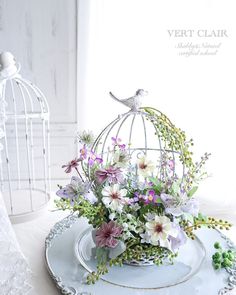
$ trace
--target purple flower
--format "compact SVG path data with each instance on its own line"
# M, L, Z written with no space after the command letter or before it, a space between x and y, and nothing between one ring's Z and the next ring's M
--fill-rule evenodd
M116 239L121 236L122 232L123 231L121 227L117 225L114 221L110 221L109 223L103 223L99 229L96 232L95 240L98 247L104 247L115 248L117 245L119 241Z
M70 184L67 185L56 192L56 194L60 197L65 199L69 199L73 200L79 196L80 195L85 196L88 192L90 188L90 184L87 182L81 182L83 181L79 178L75 176L74 175L71 179L71 180Z
M82 160L79 158L80 159L76 158L75 159L71 161L67 164L62 166L62 168L66 168L65 171L66 173L70 173L74 167L75 168L80 164L78 163Z
M109 183L113 183L113 184L117 183L121 183L123 180L122 172L120 168L116 168L112 166L108 167L110 168L104 169L100 169L95 172L96 178L97 178L97 182L100 184L104 183L107 179Z
M84 160L85 159L87 158L87 151L85 143L82 148L80 150L80 158Z
M88 160L88 164L91 166L93 166L95 163L96 162L99 164L103 162L102 158L98 157L93 151L90 151L89 159Z
M118 146L121 150L124 150L126 146L125 144L121 144L121 139L116 137L112 137L111 140L112 138L113 144L114 146Z
M164 193L163 192L160 196L161 199L164 204L165 207L170 207L174 206L175 202L174 197L171 195Z
M169 168L172 172L175 168L175 161L173 160L169 160L168 163Z
M158 203L158 199L159 201L160 199L158 195L157 196L154 190L150 190L147 192L147 196L146 194L144 204L148 204L153 203L151 204L156 204Z
M177 236L174 237L174 236L169 235L168 240L169 238L171 250L174 252L180 248L180 246L181 246L186 243L187 239L186 235L183 230L182 230L178 224L174 223L172 223L172 225L178 232Z

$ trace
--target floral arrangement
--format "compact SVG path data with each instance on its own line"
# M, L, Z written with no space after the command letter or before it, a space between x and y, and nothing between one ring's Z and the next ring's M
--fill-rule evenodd
M89 222L93 227L93 238L96 245L97 271L87 276L87 283L94 283L100 276L108 271L108 266L119 265L126 263L133 265L153 263L159 265L167 262L172 264L178 253L178 249L185 244L188 238L194 239L194 231L202 226L213 228L228 229L231 225L226 221L219 220L206 216L199 212L199 205L197 200L194 196L200 181L207 176L203 166L210 155L206 153L198 163L193 161L190 149L193 144L193 140L187 141L185 133L174 126L164 114L152 108L143 108L140 112L145 115L146 120L154 126L164 144L161 156L157 159L148 156L145 150L133 157L131 150L132 142L123 142L121 138L113 135L109 137L110 142L107 153L98 154L95 146L101 144L100 139L95 139L91 132L83 132L78 135L78 141L81 147L79 156L64 166L66 173L70 173L73 169L77 172L77 176L72 176L70 184L60 188L57 193L60 198L57 202L57 206L62 209L69 209L87 218ZM180 177L176 171L177 160L186 168ZM179 151L178 160L173 157L169 150Z

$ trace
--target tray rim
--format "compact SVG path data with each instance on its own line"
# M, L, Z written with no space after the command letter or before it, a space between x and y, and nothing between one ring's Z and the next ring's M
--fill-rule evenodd
M46 266L50 276L55 283L60 292L64 295L92 295L92 293L87 291L79 292L73 287L65 285L60 277L55 274L51 268L49 263L48 256L48 251L52 244L52 242L57 236L61 235L66 231L72 227L80 218L77 214L71 213L66 217L56 223L50 230L45 240L45 247L44 258ZM233 266L225 269L228 275L227 280L226 278L225 286L218 291L218 295L223 295L232 290L236 287L236 261ZM236 251L236 247L232 240L229 238L218 229L213 229L219 233L221 238L224 239L228 248ZM167 288L169 287L164 287Z

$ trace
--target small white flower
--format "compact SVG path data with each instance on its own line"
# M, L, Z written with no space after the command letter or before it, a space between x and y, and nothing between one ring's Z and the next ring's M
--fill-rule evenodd
M143 156L143 157L139 159L137 164L138 168L138 172L141 176L145 177L150 176L153 172L155 168L155 167L154 163L150 160L147 159L146 156Z
M131 204L130 207L132 210L137 211L141 208L139 204L137 203L133 204Z
M114 185L107 186L103 188L102 193L103 196L102 201L106 207L118 212L121 213L124 205L127 204L129 199L125 197L127 193L127 190L125 189L119 189L119 185L118 184L114 184Z
M114 220L116 216L116 214L114 212L110 214L109 217L110 220Z
M130 225L129 228L131 231L136 231L136 229L134 225Z
M149 233L147 232L143 233L140 234L140 235L142 239L141 238L141 243L150 243L150 239L151 237Z
M128 220L129 218L129 220L133 219L133 216L131 214L127 214L126 216Z
M146 232L151 236L150 239L150 243L154 245L159 245L163 247L170 248L170 243L168 239L169 234L170 235L174 237L178 236L178 231L177 229L173 227L172 223L168 217L164 216L160 216L156 215L154 219L155 220L150 221L145 224L146 228Z
M129 227L127 223L123 223L122 226L124 230L128 229L128 227Z

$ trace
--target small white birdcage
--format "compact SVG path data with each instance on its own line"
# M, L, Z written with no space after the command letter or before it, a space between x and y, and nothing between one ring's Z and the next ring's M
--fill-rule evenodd
M50 197L49 140L49 109L47 101L44 95L39 88L29 81L21 77L20 73L20 64L16 62L13 55L7 51L0 54L0 136L2 144L0 155L0 169L1 187L9 215L14 222L18 222L38 215L48 202Z

